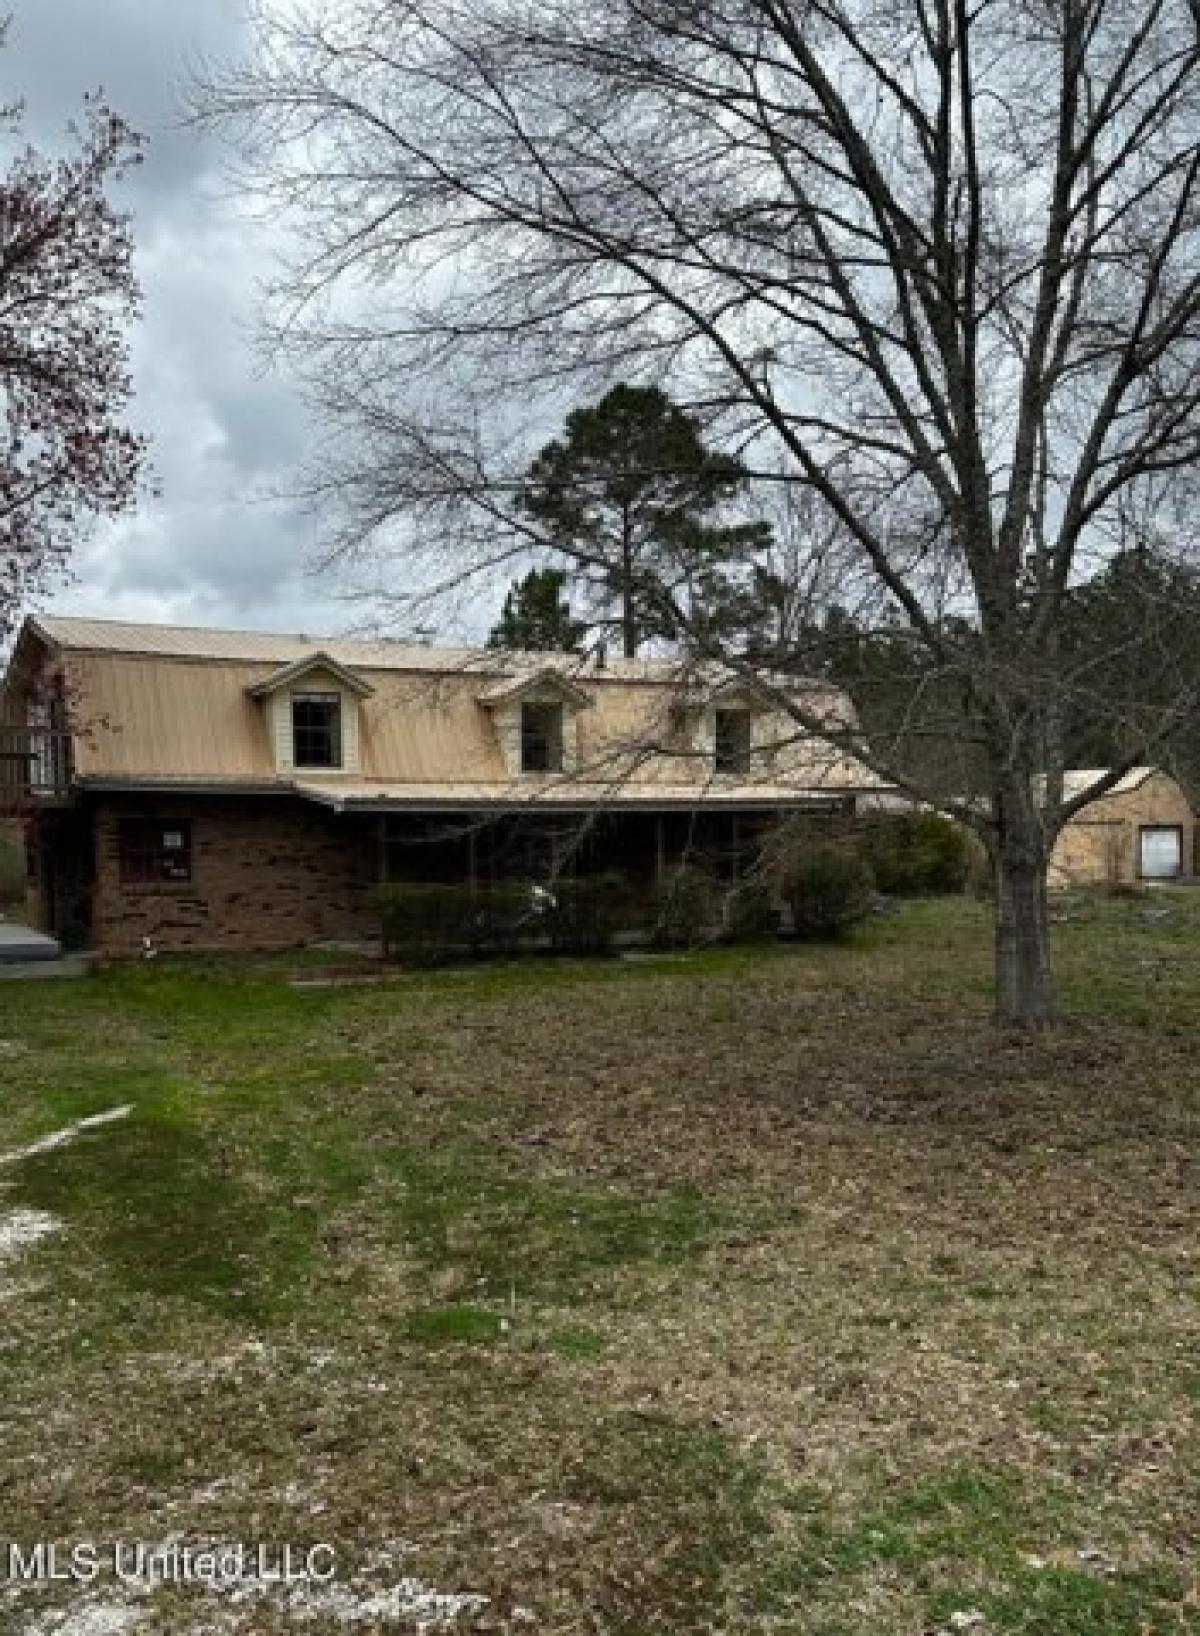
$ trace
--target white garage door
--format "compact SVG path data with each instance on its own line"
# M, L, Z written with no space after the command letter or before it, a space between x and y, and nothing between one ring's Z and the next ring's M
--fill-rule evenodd
M1140 873L1143 878L1156 879L1174 878L1180 875L1182 870L1182 836L1179 828L1171 826L1147 826L1140 829Z

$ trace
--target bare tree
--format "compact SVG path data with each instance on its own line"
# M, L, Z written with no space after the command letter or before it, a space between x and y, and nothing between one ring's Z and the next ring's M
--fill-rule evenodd
M942 728L970 739L984 769L980 795L957 808L982 834L997 868L997 1011L1024 1026L1052 1017L1045 880L1060 825L1119 778L1121 765L1083 794L1064 801L1062 710L1088 683L1064 664L1057 635L1073 582L1106 554L1125 508L1152 482L1188 474L1200 436L1197 5L1191 0L424 0L345 0L338 6L259 7L259 50L247 64L203 75L196 92L200 116L236 129L250 183L294 216L298 250L277 287L278 341L296 352L332 416L333 460L320 481L340 508L339 550L392 544L413 579L431 566L433 545L457 552L442 583L522 548L507 499L540 420L619 374L662 380L759 468L809 492L837 525L888 628L901 624L940 690ZM1130 764L1191 704L1181 694L1132 750ZM860 738L856 751L923 794L911 772ZM829 730L782 693L802 729Z
M140 296L132 265L132 239L128 217L114 208L106 190L141 159L141 140L98 96L86 102L84 124L71 130L75 153L55 161L19 144L20 108L0 111L0 119L16 148L0 181L0 380L4 409L0 449L0 637L9 630L23 600L63 566L83 526L97 515L117 515L134 503L146 441L122 421L131 392L124 322L138 312Z

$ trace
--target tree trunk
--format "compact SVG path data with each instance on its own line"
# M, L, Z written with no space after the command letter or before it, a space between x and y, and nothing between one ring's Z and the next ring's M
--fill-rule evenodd
M638 635L637 613L634 594L634 571L632 529L629 508L624 506L622 518L622 567L621 574L623 653L625 658L629 659L637 657Z
M996 855L996 1011L999 1022L1028 1029L1043 1028L1055 1019L1055 1004L1049 954L1047 898L1047 860L1041 834L1024 836L1010 832L1002 833Z

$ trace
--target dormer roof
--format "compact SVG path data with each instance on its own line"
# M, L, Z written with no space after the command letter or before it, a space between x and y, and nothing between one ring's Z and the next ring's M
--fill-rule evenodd
M577 708L585 708L592 704L592 697L587 691L554 666L546 665L515 677L505 678L479 694L479 703L487 708L518 702L534 693L543 694L551 691L564 703Z
M739 676L728 676L712 685L694 685L680 692L675 702L679 709L689 712L703 712L716 708L741 708L753 711L769 711L772 707L764 691L754 686L752 682Z
M324 650L317 650L281 667L270 675L246 690L253 698L265 698L317 671L333 676L342 686L360 698L370 696L375 690L353 671L340 663Z
M737 675L722 682L709 693L708 703L715 706L729 706L760 710L769 708L768 702L763 692L750 681Z

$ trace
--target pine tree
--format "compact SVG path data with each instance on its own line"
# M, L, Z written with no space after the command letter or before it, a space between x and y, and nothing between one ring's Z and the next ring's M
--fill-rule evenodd
M593 616L588 624L619 627L624 656L634 658L645 639L675 635L674 607L685 603L690 613L721 603L726 596L725 573L770 541L770 526L762 522L722 524L721 512L744 493L749 476L738 458L706 448L699 420L675 404L658 388L616 385L595 405L577 409L567 417L564 437L547 445L531 464L522 500L525 511L545 531L549 544L567 560L570 579L583 587Z
M562 569L531 569L521 581L512 584L505 598L500 618L489 634L488 648L509 650L578 652L587 628L586 624L572 617L569 601L564 594L566 575Z

